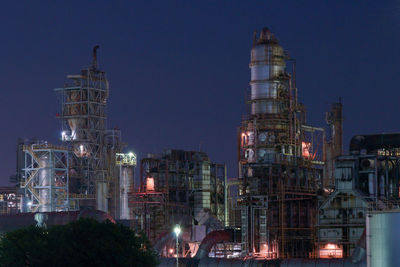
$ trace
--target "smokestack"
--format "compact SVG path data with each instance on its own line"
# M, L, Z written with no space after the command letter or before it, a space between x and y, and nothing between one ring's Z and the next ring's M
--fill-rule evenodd
M99 47L99 45L96 45L93 49L93 56L92 67L93 69L97 69L97 50Z

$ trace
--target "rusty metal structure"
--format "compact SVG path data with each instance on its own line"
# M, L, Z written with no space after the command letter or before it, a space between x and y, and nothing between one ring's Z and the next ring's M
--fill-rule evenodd
M206 153L198 151L166 150L160 155L149 155L140 161L140 183L139 188L130 194L129 203L133 212L132 216L136 230L144 231L151 241L155 241L167 233L171 232L172 228L177 224L181 226L184 232L183 236L186 242L193 240L201 240L208 231L223 228L227 218L226 195L225 187L226 181L226 165L211 162Z
M368 211L388 211L400 208L399 184L400 178L400 133L387 134L359 135L352 137L350 144L350 155L343 155L336 158L335 163L334 175L335 181L334 190L321 204L319 208L317 229L318 233L318 257L325 258L337 258L348 257L353 254L358 242L366 228L366 218Z
M298 103L295 79L295 62L279 44L277 38L265 27L258 36L255 32L254 37L250 63L251 74L250 89L246 99L250 109L243 119L238 132L238 147L239 177L241 181L240 196L238 200L238 207L241 211L242 247L243 256L271 258L304 258L313 257L314 247L317 204L317 191L321 188L324 162L324 145L325 133L324 129L306 125L305 110L304 106Z

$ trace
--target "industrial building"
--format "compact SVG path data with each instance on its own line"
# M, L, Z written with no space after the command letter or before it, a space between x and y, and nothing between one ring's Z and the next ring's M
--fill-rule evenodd
M334 190L320 206L318 218L318 243L319 257L350 257L353 253L355 248L365 229L366 215L368 211L381 210L390 210L399 208L399 201L400 139L400 134L376 134L374 135L358 135L353 137L350 143L350 155L337 157L335 164L335 185Z
M399 178L400 134L356 135L350 142L349 156L343 154L343 107L341 101L332 104L330 111L326 113L326 126L316 127L307 124L305 106L298 102L298 91L296 85L296 63L279 44L277 38L265 27L259 35L254 34L250 63L251 74L250 87L246 95L247 113L243 118L238 130L238 178L228 179L227 186L228 227L211 232L201 242L194 259L181 259L184 266L366 266L368 260L369 266L397 266L396 252L391 248L399 244L391 234L384 232L385 225L392 230L399 213ZM172 266L173 262L163 258L161 266ZM390 243L382 246L385 250L378 245L386 240ZM397 230L393 230L394 236L398 236Z
M19 212L21 204L21 194L18 194L17 188L15 187L0 187L0 214L15 214Z
M295 82L295 61L291 59L280 45L275 37L268 29L264 28L258 37L255 32L250 63L251 74L250 89L247 100L250 110L239 127L238 144L239 170L239 179L241 180L240 197L238 201L238 207L241 211L242 250L243 256L250 255L256 257L279 258L306 258L312 256L315 237L314 229L316 224L317 204L317 190L321 189L324 166L323 149L325 133L324 129L310 126L306 124L305 108L297 101L297 90Z
M365 252L369 241L376 248L379 242L367 233L383 231L378 224L382 221L392 227L387 218L399 220L396 212L400 207L400 134L356 135L351 139L348 156L343 153L343 107L340 99L326 114L326 125L318 127L307 124L306 107L298 101L299 92L296 86L296 62L283 48L269 29L265 28L259 33L254 33L249 66L251 71L250 86L246 93L247 112L243 117L237 131L238 177L227 179L227 165L213 162L205 152L168 149L159 154L151 154L141 158L138 185L133 184L137 157L133 152L125 153L120 130L107 128L107 105L110 89L106 73L99 68L97 61L98 46L94 47L91 65L82 69L79 74L66 76L69 81L55 91L61 103L60 113L56 116L61 122L60 145L36 139L17 140L17 171L11 180L17 183L18 189L0 189L0 212L4 214L23 213L3 220L5 228L10 229L15 225L25 225L32 222L34 212L48 213L56 225L59 217L68 216L65 222L78 218L80 213L90 213L90 217L108 218L127 223L134 230L144 232L162 257L162 265L173 263L166 258L179 257L189 266L196 266L201 262L212 265L237 264L294 265L299 264L364 266L367 258L371 261L385 261L382 253ZM172 229L177 224L183 228L182 234L176 247ZM366 221L371 221L372 227L366 226ZM384 237L391 242L396 243L388 236Z
M182 251L184 255L188 252L193 253L196 247L209 231L224 228L227 218L226 195L226 165L212 162L205 152L198 151L166 150L160 155L149 155L140 161L140 184L137 190L130 193L130 204L136 230L144 231L150 240L155 241L164 235L170 233L175 224L179 224L185 231L184 239L188 245L187 252Z
M82 69L80 74L67 76L68 80L63 87L54 89L61 103L61 112L55 116L61 120L60 140L62 145L49 144L45 141L29 140L19 141L17 145L17 172L14 179L24 191L21 208L21 212L54 212L76 210L86 207L107 212L117 220L130 220L130 213L128 205L128 194L132 189L137 156L133 152L123 153L124 144L121 139L121 131L115 128L111 130L107 128L107 117L106 110L109 93L109 82L104 71L99 68L97 62L97 45L93 50L92 64Z

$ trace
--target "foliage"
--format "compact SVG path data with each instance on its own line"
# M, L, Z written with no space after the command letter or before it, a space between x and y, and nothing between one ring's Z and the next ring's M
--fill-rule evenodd
M101 223L91 219L81 219L66 225L56 226L46 229L33 226L6 233L0 242L0 260L1 266L30 266L34 267L39 266L157 266L157 258L147 238L143 235L137 235L128 228L122 225L112 223L108 221Z

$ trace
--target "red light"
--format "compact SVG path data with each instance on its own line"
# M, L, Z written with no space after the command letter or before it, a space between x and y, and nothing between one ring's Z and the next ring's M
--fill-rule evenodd
M302 142L302 156L305 158L311 158L310 149L311 151L311 143L307 142Z

